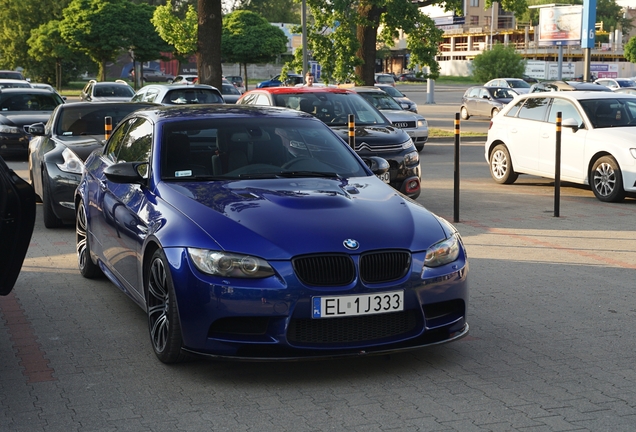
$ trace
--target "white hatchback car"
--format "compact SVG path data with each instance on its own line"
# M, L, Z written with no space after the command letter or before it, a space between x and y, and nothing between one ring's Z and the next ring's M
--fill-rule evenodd
M489 164L492 178L498 183L510 184L515 182L519 174L529 174L549 178L555 178L556 121L557 112L562 112L561 163L561 180L570 182L589 185L597 198L602 201L611 202L621 201L629 193L636 193L636 95L601 92L550 92L523 95L509 104L492 120L485 146L485 157Z

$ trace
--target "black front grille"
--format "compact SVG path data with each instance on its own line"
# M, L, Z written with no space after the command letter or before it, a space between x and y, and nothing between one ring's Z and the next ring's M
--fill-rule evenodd
M395 121L397 122L393 122L393 124L395 127L402 128L415 128L416 126L416 122L414 121L404 121L406 122L399 121Z
M387 251L383 252L375 252L362 255L360 262L360 275L362 280L366 283L379 283L397 280L405 276L410 268L411 256L409 252L403 251Z
M304 284L316 286L340 286L349 284L355 279L355 269L353 261L348 255L321 255L295 258L292 262L296 275Z
M367 316L358 316L338 318L314 319L292 319L288 329L287 338L291 343L302 344L329 344L366 342L399 336L413 331L417 325L417 314L415 310Z

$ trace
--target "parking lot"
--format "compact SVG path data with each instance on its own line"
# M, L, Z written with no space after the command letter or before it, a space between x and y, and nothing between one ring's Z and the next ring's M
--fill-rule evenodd
M467 247L470 260L469 336L454 343L388 356L351 358L345 360L284 363L240 363L197 360L170 367L157 361L150 346L145 313L108 281L83 279L77 271L73 227L47 231L42 224L41 204L28 256L13 293L0 299L0 429L15 431L410 431L541 431L602 430L631 431L636 429L636 372L633 366L636 354L636 306L633 300L636 276L636 198L617 204L600 203L588 188L564 184L561 189L560 217L553 217L554 190L552 181L523 175L514 185L498 185L491 180L483 154L483 140L463 139L461 150L461 189L458 228ZM430 141L421 153L423 191L417 202L453 222L453 143L448 139ZM407 95L415 100L433 128L452 123L463 89L436 92L436 105L424 106L426 94L413 88ZM22 176L28 178L27 162L12 160L8 164ZM471 120L461 126L488 129L488 120Z

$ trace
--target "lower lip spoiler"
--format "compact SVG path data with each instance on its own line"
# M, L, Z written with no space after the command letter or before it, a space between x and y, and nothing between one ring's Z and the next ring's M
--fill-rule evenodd
M369 356L385 355L399 353L432 346L444 344L458 340L468 335L470 326L466 324L461 330L457 332L450 338L442 341L416 346L402 348L381 350L375 350L368 352L365 350L360 350L356 352L349 352L341 354L313 355L309 356L289 357L245 357L217 355L197 352L182 347L182 351L197 357L219 360L228 360L245 362L298 361L306 361L332 359L348 357Z

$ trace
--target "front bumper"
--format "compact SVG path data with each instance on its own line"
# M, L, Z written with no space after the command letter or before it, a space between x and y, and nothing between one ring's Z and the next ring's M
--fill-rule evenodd
M81 178L81 174L72 173L61 171L55 163L46 163L47 172L43 174L43 181L48 181L48 190L50 193L50 201L53 212L59 219L66 224L72 224L75 220L75 216L74 197L76 189L80 182Z
M185 350L191 353L223 358L261 360L336 357L393 352L453 341L467 334L466 314L468 295L468 266L463 252L459 260L436 269L426 269L423 275L415 269L422 266L424 253L412 254L411 273L395 283L365 285L359 279L344 287L309 287L302 285L296 277L289 261L271 263L279 276L258 280L243 280L238 286L228 281L202 274L191 266L184 248L165 248L174 281ZM313 296L331 296L386 292L404 290L404 311L374 315L311 319L311 300Z
M6 134L2 133L0 136L0 155L4 156L11 155L27 155L28 151L28 147L30 138L26 135L22 134Z

